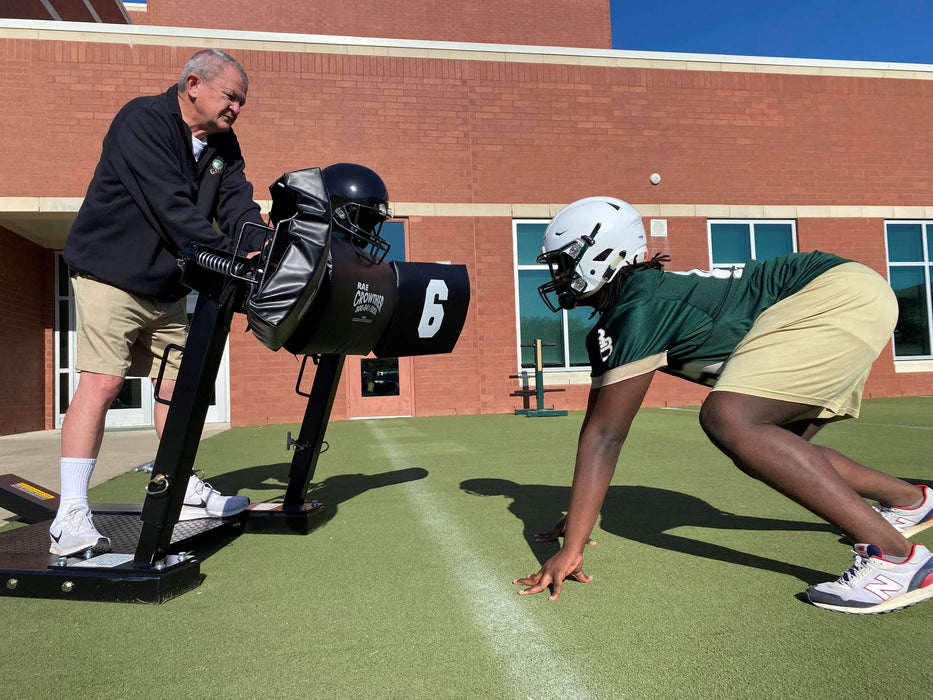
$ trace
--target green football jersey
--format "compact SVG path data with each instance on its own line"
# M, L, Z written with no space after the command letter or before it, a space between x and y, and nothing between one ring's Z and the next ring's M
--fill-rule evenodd
M600 386L606 373L633 363L645 362L646 371L622 372L625 378L655 369L703 384L714 385L722 364L764 310L800 290L819 275L836 266L850 261L832 254L815 251L787 255L762 261L749 260L744 269L678 272L649 268L635 271L622 286L615 306L600 317L585 339L595 385Z

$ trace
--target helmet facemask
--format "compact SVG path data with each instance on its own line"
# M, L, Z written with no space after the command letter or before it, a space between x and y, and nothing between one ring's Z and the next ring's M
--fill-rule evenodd
M381 229L386 220L392 217L392 210L383 201L373 205L348 201L333 209L333 218L334 226L341 231L347 241L363 254L368 259L375 264L381 263L390 249L390 244L380 236Z
M575 307L580 296L586 290L586 282L579 274L577 268L589 245L578 238L559 250L543 253L537 257L538 264L548 264L551 280L539 286L538 290L541 298L552 312L556 312L560 309L571 309ZM556 296L556 302L552 299L552 295Z
M391 245L380 234L383 224L392 217L387 186L379 175L368 167L354 163L335 163L324 168L322 172L331 205L333 231L352 245L361 256L375 264L382 263Z

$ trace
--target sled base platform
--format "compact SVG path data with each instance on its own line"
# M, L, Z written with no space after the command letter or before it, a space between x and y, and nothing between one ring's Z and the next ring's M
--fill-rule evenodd
M326 510L323 503L316 501L310 501L297 508L285 508L281 503L261 503L251 504L247 510L246 532L261 534L289 534L306 535L326 524Z
M86 559L82 557L69 557L60 565L61 558L46 553L44 555L0 553L0 597L13 597L80 600L89 601L160 604L195 588L201 583L200 563L195 557L186 557L182 560L179 555L171 555L154 567L146 569L134 569L132 554L105 554Z
M195 588L201 583L200 561L192 552L196 547L205 546L223 536L234 537L245 530L246 512L230 518L183 521L175 525L169 555L150 566L138 567L134 564L134 554L142 527L138 506L129 505L130 512L117 513L100 510L94 512L94 526L111 540L111 553L88 556L82 553L65 557L49 554L48 521L0 532L0 596L160 604Z

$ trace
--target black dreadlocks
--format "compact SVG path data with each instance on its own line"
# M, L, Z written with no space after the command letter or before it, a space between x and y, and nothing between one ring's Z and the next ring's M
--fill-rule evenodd
M663 265L671 260L668 254L656 253L651 259L638 263L630 263L619 269L613 279L598 292L593 305L594 310L590 318L606 311L613 307L617 300L622 286L631 274L643 269L663 269Z

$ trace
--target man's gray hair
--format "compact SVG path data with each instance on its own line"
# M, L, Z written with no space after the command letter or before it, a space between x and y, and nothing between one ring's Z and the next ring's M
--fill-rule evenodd
M217 49L206 49L196 53L186 62L178 82L178 92L186 92L186 78L192 74L196 74L203 82L211 82L222 74L228 65L234 66L239 72L244 83L247 87L249 82L246 72L240 64L229 54Z

